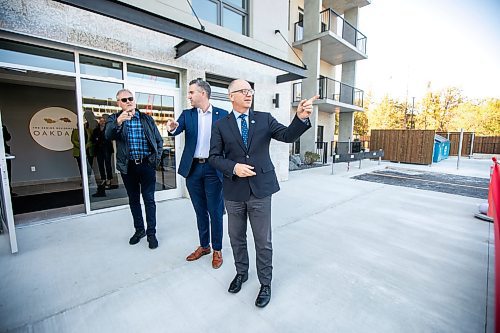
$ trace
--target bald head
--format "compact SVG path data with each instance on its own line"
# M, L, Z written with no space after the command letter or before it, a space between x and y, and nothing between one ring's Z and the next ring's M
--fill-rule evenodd
M253 94L254 92L250 84L246 80L240 79L236 79L229 84L228 90L229 94L229 98L232 104L234 110L240 113L246 113L252 105L253 99Z
M229 94L230 94L235 91L243 89L251 89L251 87L249 83L245 80L241 79L235 79L237 80L233 80L229 85L228 90Z

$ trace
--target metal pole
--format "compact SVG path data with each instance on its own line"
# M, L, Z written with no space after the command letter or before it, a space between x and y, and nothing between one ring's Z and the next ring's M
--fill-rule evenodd
M463 133L464 131L462 127L460 133L459 145L458 152L457 165L457 169L458 171L459 167L461 153L463 141Z
M471 143L469 158L471 158L473 155L473 150L475 135L474 131L472 134Z
M412 97L412 107L411 116L410 125L410 129L414 129L414 127L415 129L413 120L414 112L414 107L415 97Z
M348 142L348 154L351 154L351 137L349 137ZM349 171L350 167L350 163L348 160L347 165L347 171Z

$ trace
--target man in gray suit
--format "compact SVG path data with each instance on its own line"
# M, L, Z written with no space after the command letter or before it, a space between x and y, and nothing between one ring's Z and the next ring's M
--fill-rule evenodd
M271 195L280 190L269 152L270 139L291 143L295 141L311 126L308 118L312 111L312 102L320 96L299 102L297 113L289 127L280 124L270 113L251 110L254 91L246 80L238 79L229 84L229 95L233 108L231 113L214 124L212 128L209 163L224 174L223 191L228 217L228 231L237 273L228 290L231 294L239 292L243 283L248 279L249 264L246 233L248 217L253 232L255 244L258 276L261 287L255 303L256 307L265 307L271 298L272 259L271 222Z

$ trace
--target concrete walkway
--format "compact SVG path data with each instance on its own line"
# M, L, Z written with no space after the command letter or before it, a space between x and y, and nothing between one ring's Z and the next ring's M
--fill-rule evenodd
M333 176L330 167L291 172L289 181L281 183L282 190L273 197L273 222L274 268L271 303L263 310L253 306L259 287L256 275L253 241L249 243L251 266L249 278L238 295L228 294L227 288L235 273L225 222L224 265L218 270L212 270L209 255L196 262L186 262L185 257L198 245L194 213L190 201L182 199L158 203L158 235L160 247L152 252L144 240L134 247L127 244L133 231L130 212L123 210L57 221L43 225L23 227L17 230L19 253L11 256L6 235L0 235L0 331L32 332L361 332L492 332L493 232L492 225L474 218L480 199L355 180L349 177L362 173L385 168L423 168L429 171L444 172L488 178L490 160L462 160L460 170L456 171L456 160L449 159L429 167L364 161L361 169L356 166L346 173L345 163L337 165ZM487 287L488 269L490 273L489 297Z

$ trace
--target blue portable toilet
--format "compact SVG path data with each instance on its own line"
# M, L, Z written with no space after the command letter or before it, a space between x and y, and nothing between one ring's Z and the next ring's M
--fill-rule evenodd
M450 142L448 139L436 134L434 140L433 162L438 162L449 157L450 146Z

